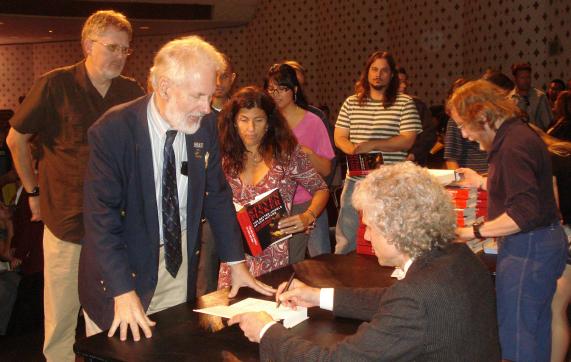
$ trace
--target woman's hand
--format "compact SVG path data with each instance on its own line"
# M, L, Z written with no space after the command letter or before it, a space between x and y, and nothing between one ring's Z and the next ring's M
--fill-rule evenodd
M315 220L306 210L305 212L281 219L278 224L279 230L287 234L292 234L302 232L313 226Z

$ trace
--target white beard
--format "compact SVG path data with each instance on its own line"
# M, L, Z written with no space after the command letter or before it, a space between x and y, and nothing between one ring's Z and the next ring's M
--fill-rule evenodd
M200 127L202 119L204 115L202 114L184 115L180 115L170 118L170 122L172 127L178 131L182 132L186 134L191 135L197 132ZM199 118L195 121L189 122L189 118Z
M200 127L202 118L204 117L204 113L197 113L186 114L179 112L175 111L171 111L172 108L175 108L173 104L167 101L165 113L165 118L172 128L189 135L196 133Z

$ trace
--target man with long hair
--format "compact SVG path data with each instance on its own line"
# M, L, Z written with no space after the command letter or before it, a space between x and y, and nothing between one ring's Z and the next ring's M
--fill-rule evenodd
M356 94L348 97L342 106L336 124L334 138L336 146L348 155L376 153L382 153L384 163L389 164L404 161L407 156L407 152L415 142L416 134L422 131L421 123L414 102L411 97L399 92L399 79L395 61L390 53L382 51L377 51L370 56L360 78L356 84ZM356 248L356 236L359 220L357 212L352 205L351 198L358 177L347 175L341 197L339 215L336 231L336 244L335 253L340 254L348 253Z

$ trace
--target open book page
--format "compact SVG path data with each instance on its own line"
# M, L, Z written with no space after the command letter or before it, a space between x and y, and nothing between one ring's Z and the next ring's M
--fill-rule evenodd
M437 179L441 185L445 186L459 181L461 180L460 174L459 174L454 170L432 169L427 169L429 173Z
M300 323L308 318L307 313L307 308L298 306L296 310L281 305L276 309L277 304L276 302L253 298L248 298L244 300L228 306L222 305L193 310L196 312L217 316L225 318L230 318L238 314L250 312L258 312L263 311L268 313L275 321L283 320L284 327L290 328Z

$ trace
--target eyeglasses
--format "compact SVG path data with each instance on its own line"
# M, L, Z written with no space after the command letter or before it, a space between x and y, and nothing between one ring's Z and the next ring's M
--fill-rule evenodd
M122 55L127 56L131 55L133 51L131 48L122 46L118 44L107 44L99 41L95 39L91 39L93 42L98 43L105 47L108 51L114 54L118 54Z
M270 96L275 96L279 94L285 93L291 90L289 88L285 86L280 86L275 88L269 88L268 86L267 90L268 94L272 95Z

